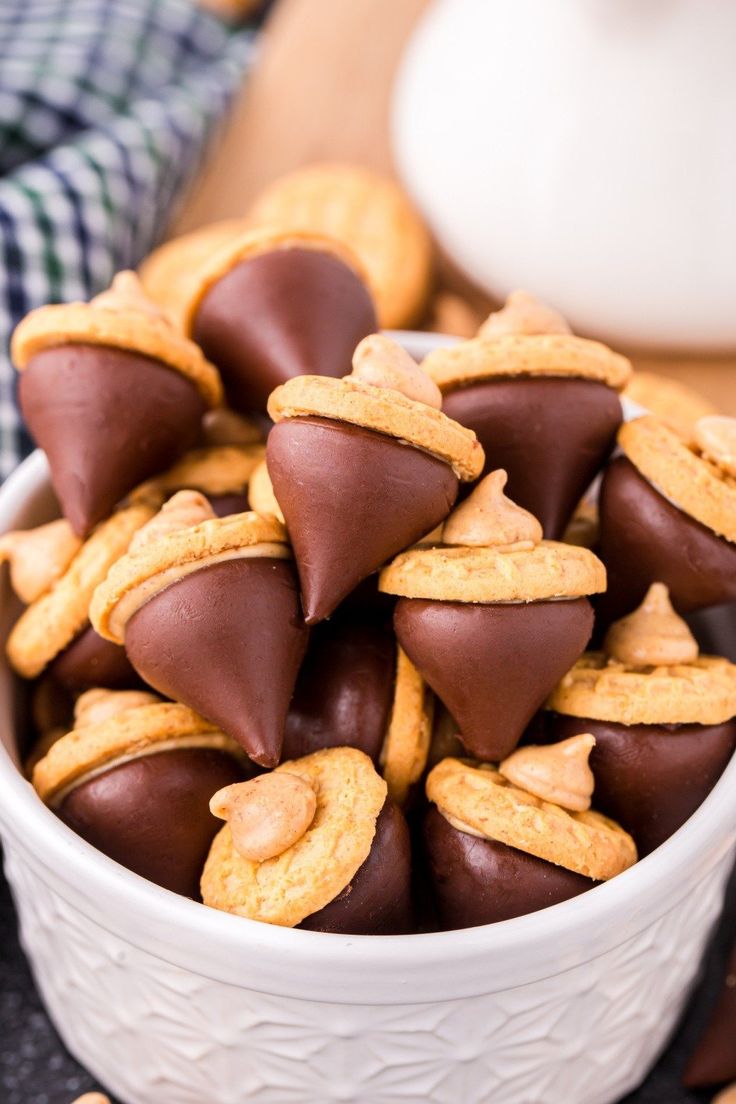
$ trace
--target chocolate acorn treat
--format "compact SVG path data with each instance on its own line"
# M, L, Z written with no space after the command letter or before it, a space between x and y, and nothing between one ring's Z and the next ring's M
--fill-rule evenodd
M504 308L490 315L475 338L453 346L435 349L422 364L443 392L443 412L475 432L486 454L485 473L501 467L508 472L510 497L541 520L545 538L560 539L577 503L612 451L623 413L618 393L627 383L632 370L629 361L600 343L575 336L560 315L521 290L510 295Z
M600 616L606 623L633 608L642 600L650 583L656 579L667 584L674 606L683 613L736 599L736 419L717 416L701 418L695 426L693 444L688 444L672 429L651 414L622 425L618 439L624 455L614 460L605 471L600 493L600 553L608 569L609 590L600 604Z
M221 371L229 405L241 413L264 412L269 395L276 386L301 373L340 377L350 370L351 353L361 339L378 328L375 307L361 273L359 264L345 245L319 235L262 228L239 234L215 253L201 272L185 312L185 330Z
M585 648L593 628L593 611L587 596L605 589L605 570L589 549L543 540L539 521L505 497L506 472L498 471L487 476L445 522L442 545L416 547L398 556L380 575L380 590L399 596L394 615L395 632L401 646L456 721L462 743L471 754L482 760L499 760L510 753L555 684Z
M188 451L171 468L136 488L130 495L132 501L152 501L160 504L179 490L197 490L207 497L216 515L222 517L235 513L240 513L249 511L248 488L252 474L265 455L265 448L261 443L243 446L225 445L204 447Z
M28 427L49 460L52 482L63 512L77 535L86 536L138 483L170 465L175 458L196 441L205 410L221 402L221 383L216 369L206 361L198 347L182 336L152 302L146 299L134 272L119 273L111 289L89 302L47 306L32 311L15 330L12 343L13 360L20 373L19 400Z
M208 808L213 792L247 777L246 759L237 744L184 705L161 702L154 694L93 691L78 699L74 730L57 741L34 769L32 782L42 800L73 830L112 859L161 886L189 897L198 897L199 874L218 825Z
M497 922L534 912L575 896L624 871L638 859L634 841L618 824L589 808L593 781L586 761L593 741L589 734L580 734L562 744L546 748L523 747L498 767L449 758L435 766L426 780L427 797L434 805L425 819L424 838L430 876L443 929L456 929Z
M355 350L352 375L340 380L308 375L293 379L272 393L268 409L275 424L267 443L267 468L290 535L299 574L306 621L313 624L329 616L354 588L398 552L422 538L447 516L456 498L459 480L474 480L483 465L483 454L474 433L441 414L439 391L407 353L389 338L376 334L364 340Z
M596 738L590 762L596 781L596 803L602 811L618 820L633 836L642 856L654 850L688 819L715 785L736 747L736 666L719 657L699 655L697 644L686 625L673 611L664 584L652 584L640 609L610 627L601 652L586 652L558 685L547 702L546 732L555 742L583 728Z
M736 945L730 953L721 990L709 1019L686 1066L683 1076L683 1084L692 1090L721 1084L736 1080Z
M387 786L365 753L353 747L323 749L300 759L284 762L274 771L214 795L209 808L227 822L213 842L201 879L202 899L206 905L255 920L282 926L345 934L402 934L411 930L411 855L408 829L402 813L387 797Z
M103 638L124 645L129 659L144 680L160 693L191 706L238 741L252 760L263 766L273 766L279 759L287 710L309 634L301 618L297 586L284 527L276 519L251 512L216 518L207 500L199 492L180 491L170 499L152 521L138 533L127 555L117 561L95 593L91 609L92 623Z
M420 777L426 764L432 726L433 698L416 669L396 643L393 633L383 625L339 620L319 626L313 631L307 653L299 674L286 722L283 756L289 759L299 758L326 747L353 746L365 752L387 780L390 799L403 805L411 787Z
M100 525L84 543L71 538L67 522L55 523L22 533L5 534L3 553L11 559L11 581L21 597L31 601L12 629L6 647L9 661L15 672L27 679L35 678L48 668L55 680L74 690L98 686L120 687L135 683L137 678L122 649L98 636L89 623L89 609L93 593L113 563L125 553L134 535L156 512L149 503L139 503L120 510Z

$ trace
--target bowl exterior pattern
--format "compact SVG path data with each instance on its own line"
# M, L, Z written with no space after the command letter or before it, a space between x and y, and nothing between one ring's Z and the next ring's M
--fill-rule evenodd
M248 976L235 976L230 985L169 963L137 945L145 942L145 932L134 932L130 942L110 933L58 892L57 883L18 838L6 832L6 870L18 905L23 943L45 1002L68 1048L126 1104L222 1104L350 1101L365 1104L417 1102L480 1104L611 1104L640 1082L673 1029L698 967L707 937L720 910L733 850L723 852L698 885L687 885L677 905L613 949L575 968L553 973L529 985L493 992L493 976L478 981L489 990L476 997L419 1004L404 1002L399 991L393 1005L362 1004L359 991L350 1005L271 996L248 987Z

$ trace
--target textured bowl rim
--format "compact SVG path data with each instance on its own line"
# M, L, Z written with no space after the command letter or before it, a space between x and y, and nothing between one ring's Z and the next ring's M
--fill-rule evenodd
M615 879L584 894L540 912L492 925L458 931L387 937L342 936L273 927L213 910L157 887L115 863L67 829L39 800L9 754L14 726L9 693L9 674L6 667L0 685L0 725L4 741L0 747L0 827L16 861L42 869L42 879L52 890L114 936L195 974L275 995L340 1003L395 1004L457 999L527 984L586 963L627 941L683 901L736 844L736 805L731 797L736 784L736 755L704 803L681 829L653 853ZM0 490L0 533L17 524L17 514L48 485L48 468L44 455L38 450L18 467ZM417 355L440 341L430 334L431 343L401 335Z

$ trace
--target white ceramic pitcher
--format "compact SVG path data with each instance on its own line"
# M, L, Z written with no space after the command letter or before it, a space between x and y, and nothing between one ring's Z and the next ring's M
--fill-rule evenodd
M437 0L428 9L405 54L395 90L393 123L395 156L402 176L448 252L470 276L499 298L518 285L526 287L560 307L577 329L621 343L677 349L723 350L736 348L736 8L734 0Z

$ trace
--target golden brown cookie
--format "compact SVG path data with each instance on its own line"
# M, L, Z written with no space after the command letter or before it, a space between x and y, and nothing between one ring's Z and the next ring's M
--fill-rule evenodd
M432 731L434 697L419 673L402 649L398 647L394 696L389 723L380 758L381 772L387 784L389 797L398 804L404 804L410 788L421 776L426 765Z
M265 456L265 446L257 444L246 446L229 445L205 447L188 451L167 471L139 486L129 496L132 501L160 501L171 493L181 489L196 489L206 495L215 496L240 492L247 486L254 470Z
M465 546L418 547L401 554L380 573L379 588L383 592L409 598L482 603L521 602L580 597L605 591L606 581L605 567L589 549L544 540L530 548L469 547Z
M630 361L601 343L569 334L509 334L490 339L478 337L447 348L436 349L425 358L421 365L444 392L473 383L495 378L521 376L581 378L605 384L619 391L627 384L631 374Z
M248 486L248 496L251 509L261 514L271 514L284 524L284 517L275 495L265 459L263 459L252 471Z
M386 800L387 783L377 774L369 757L357 749L342 747L321 750L303 758L281 764L276 771L295 775L312 785L317 797L317 809L310 827L298 841L278 856L261 862L245 859L235 849L228 824L216 836L206 862L201 882L202 898L206 905L249 918L286 927L293 927L331 902L351 881L368 856L375 834L377 818Z
M434 455L451 465L459 479L469 481L477 478L484 464L484 453L474 433L432 407L409 398L398 391L373 385L351 377L340 379L317 376L298 376L275 389L269 398L268 413L274 422L296 417L317 416L350 423L397 438Z
M143 287L150 298L162 307L177 325L182 329L183 309L197 283L199 269L206 264L214 253L247 229L248 223L245 218L233 218L213 222L165 242L154 250L139 266L139 274Z
M98 527L83 545L65 572L50 589L26 609L14 626L7 641L8 658L15 671L26 678L34 678L75 638L88 621L92 595L111 567L126 551L134 534L156 513L152 505L140 503L119 511Z
M701 456L684 442L676 432L655 416L648 415L622 425L618 437L621 448L640 473L648 481L665 497L681 510L720 536L732 542L736 542L736 481L715 464Z
M653 372L634 370L622 396L640 405L659 418L678 433L684 440L690 442L695 423L700 417L719 413L717 408L693 388L675 379Z
M173 530L118 559L103 582L97 588L90 607L90 619L97 632L105 638L123 644L125 624L146 601L166 586L203 566L245 556L268 556L274 558L287 558L290 552L284 527L276 518L249 512L208 520L193 526Z
M244 753L235 742L186 706L176 703L164 702L127 709L98 723L85 725L70 732L54 743L46 755L35 767L32 782L41 799L49 805L60 801L69 786L101 770L144 754L184 747L204 747L225 750L242 758Z
M47 349L71 343L104 345L139 353L157 360L182 374L196 387L208 407L216 407L222 402L222 386L217 369L207 361L198 346L181 335L165 316L127 304L124 300L119 308L100 304L79 302L40 307L30 312L15 329L11 344L11 356L19 372L26 368L34 356Z
M191 336L197 311L202 300L212 286L238 264L267 252L289 248L309 249L332 254L355 271L362 280L364 275L360 261L347 246L338 241L316 233L296 231L278 227L256 227L243 232L220 247L198 271L196 281L192 282L189 296L182 308L182 327L185 333Z
M556 688L548 700L546 708L566 715L609 721L626 725L643 724L691 724L714 725L723 723L736 715L736 667L724 658L700 655L693 663L646 668L634 667L608 659L601 651L584 654Z
M203 445L209 447L230 445L237 446L250 446L264 443L264 434L255 420L226 407L219 407L206 413L203 419L201 439Z
M571 812L541 799L511 784L493 767L487 764L474 765L459 759L445 759L434 768L427 779L427 796L454 827L482 838L497 841L597 881L611 879L635 863L638 855L633 839L616 823L594 811Z
M344 243L361 259L376 304L381 327L404 328L414 324L423 316L432 282L432 246L429 233L405 194L395 182L361 167L341 164L319 164L300 169L275 181L257 198L250 212L253 222L262 225L322 234Z

